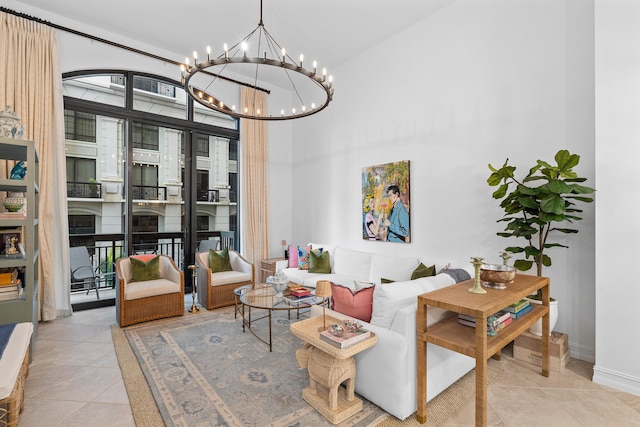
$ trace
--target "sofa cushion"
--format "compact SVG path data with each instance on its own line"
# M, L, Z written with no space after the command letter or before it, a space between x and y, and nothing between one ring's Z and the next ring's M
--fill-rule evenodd
M329 252L330 263L330 267L332 272L334 271L334 265L336 246L332 245L316 243L309 243L309 245L312 249L316 249L320 250L321 249L323 253L325 252Z
M363 280L369 280L370 274L371 259L372 255L371 253L352 250L340 247L336 247L335 254L334 267L333 272L340 275L350 276L354 279Z
M160 257L156 255L147 262L136 258L130 258L131 270L131 278L130 282L138 282L161 279L160 270Z
M230 262L229 253L227 247L221 251L219 253L211 249L209 251L209 258L208 256L209 267L213 273L228 271L232 271L233 269Z
M436 274L436 270L435 265L433 265L429 267L426 266L422 263L420 263L413 272L411 276L411 280L413 280L424 277L428 277L433 276Z
M125 286L124 297L125 300L131 300L153 296L167 294L176 292L180 292L180 284L166 279L159 278L155 280L149 280L137 282L130 282Z
M322 252L318 254L315 250L309 251L309 273L320 273L327 274L331 273L330 262L330 252Z
M416 257L401 257L387 256L376 254L372 254L369 281L377 284L381 284L381 277L395 281L403 281L410 280L412 273L420 263L420 260Z
M288 263L289 268L298 268L298 246L290 245L289 245L288 256L289 256ZM310 247L306 247L305 250L309 250L312 248Z
M298 247L298 268L301 270L309 270L310 266L309 254L312 250L318 254L322 252L322 249L317 250L315 249L306 249L310 247L303 248Z
M332 283L332 294L331 298L332 302L332 309L336 311L358 319L367 322L371 320L372 309L373 287L365 288L355 292L346 287Z
M417 296L424 293L451 285L455 283L453 279L447 274L439 274L439 275L401 282L397 282L386 284L376 285L374 289L371 323L386 328L390 327L397 311L402 308L413 304L417 304Z

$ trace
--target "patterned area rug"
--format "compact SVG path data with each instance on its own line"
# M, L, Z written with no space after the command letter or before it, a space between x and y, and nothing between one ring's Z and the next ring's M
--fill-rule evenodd
M176 318L161 320L128 327L124 330L146 378L165 426L327 426L332 425L301 398L302 389L309 384L307 370L299 369L294 351L302 346L302 341L289 333L289 324L297 319L288 320L286 312L274 312L273 327L273 352L249 332L242 333L241 321L234 318L233 307L209 312L205 311ZM364 410L342 423L343 426L369 426L377 424L388 416L384 411L364 399ZM254 330L259 336L268 337L268 320L264 319L254 324Z

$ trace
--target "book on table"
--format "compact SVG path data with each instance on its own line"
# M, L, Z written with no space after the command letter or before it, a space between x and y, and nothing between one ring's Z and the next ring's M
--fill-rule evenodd
M515 313L511 313L511 317L515 320L516 319L518 319L524 315L532 311L533 307L530 305L527 306L521 310Z
M503 311L506 311L512 313L516 313L522 310L526 307L530 305L529 301L526 299L522 299L504 308Z
M337 336L329 331L324 331L320 332L320 339L338 348L344 349L349 347L357 343L362 341L371 336L371 332L365 329L360 329L354 332L347 332L342 336Z

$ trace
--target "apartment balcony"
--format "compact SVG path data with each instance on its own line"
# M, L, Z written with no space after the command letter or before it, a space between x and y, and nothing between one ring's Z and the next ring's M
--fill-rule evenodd
M219 202L220 200L219 194L219 190L214 190L208 189L210 190L197 190L197 201L202 202Z
M132 189L132 200L139 200L162 201L167 201L167 187L142 186L138 186L134 185Z
M88 233L69 235L70 247L79 246L86 246L89 252L93 269L99 279L97 283L98 291L89 287L87 283L70 283L71 302L74 307L87 303L94 303L98 300L107 302L114 299L117 283L115 264L116 260L125 255L126 251L124 241L124 234L94 234ZM191 289L191 283L186 281L186 268L191 262L184 263L184 232L156 232L154 233L133 233L133 254L162 254L171 257L179 268L185 272L185 287ZM220 231L199 231L197 242L211 238L220 238Z
M95 182L67 182L67 198L100 199L102 196L102 184Z

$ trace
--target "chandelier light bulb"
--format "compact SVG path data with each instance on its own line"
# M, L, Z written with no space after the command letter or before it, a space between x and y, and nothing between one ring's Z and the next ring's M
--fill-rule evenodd
M260 0L260 18L258 26L244 38L230 44L223 43L223 54L212 52L212 46L202 43L206 49L206 58L199 58L199 52L194 50L192 56L188 56L183 64L176 64L180 67L182 85L191 98L205 107L240 119L275 120L283 120L294 119L314 114L322 110L333 100L333 76L328 76L326 68L318 69L318 62L314 60L305 67L305 55L299 51L297 59L270 35L264 26L262 16L262 0ZM238 102L236 92L229 92L226 87L228 83L249 87L269 93L275 89L269 89L273 83L279 98L279 90L289 84L290 93L297 95L298 101L291 99L280 106L280 116L277 112L278 106L262 111L256 105L244 107L241 103L232 106L231 101ZM235 76L236 68L241 75L248 67L252 67L253 82L238 80ZM285 85L279 85L279 75L272 76L274 68L285 70ZM201 88L195 87L193 77L198 74L198 84ZM311 102L312 98L321 102ZM319 97L316 90L323 94Z

